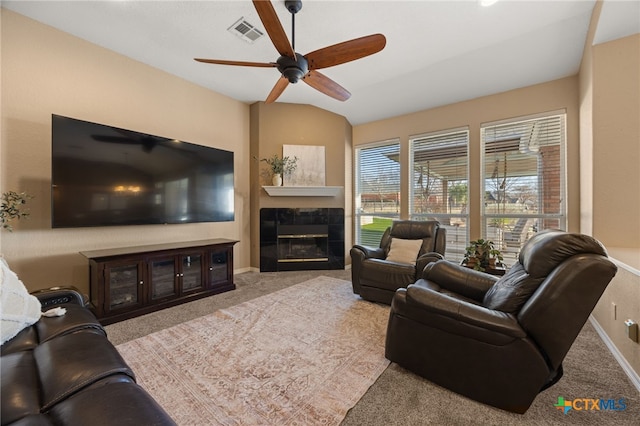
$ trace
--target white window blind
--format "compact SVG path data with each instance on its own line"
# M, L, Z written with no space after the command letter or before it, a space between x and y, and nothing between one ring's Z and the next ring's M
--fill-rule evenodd
M464 252L464 246L468 239L468 180L469 168L468 155L469 133L468 129L457 129L437 133L422 135L410 139L410 186L409 211L411 220L438 220L442 226L447 227L447 248L446 257L451 260L461 260Z
M483 150L483 187L484 201L482 210L483 236L498 243L503 251L517 253L524 241L534 233L542 229L553 228L566 229L566 220L565 155L566 143L565 113L492 125L482 126L481 135Z
M392 140L372 144L368 144L355 149L355 188L354 195L356 243L374 246L378 245L383 232L391 223L393 219L399 217L400 209L400 168L399 157L400 145L398 140Z

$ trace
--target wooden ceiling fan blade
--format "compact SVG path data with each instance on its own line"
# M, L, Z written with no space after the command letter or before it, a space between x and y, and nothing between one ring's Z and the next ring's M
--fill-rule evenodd
M253 0L254 6L264 26L266 31L280 55L295 58L296 56L295 52L274 9L270 0Z
M381 51L386 46L386 38L381 34L373 34L333 45L317 50L305 55L309 65L309 70L326 68L359 59Z
M317 71L310 71L301 79L310 86L319 91L331 97L340 101L345 101L351 97L351 93L347 90L329 78Z
M213 64L229 65L238 66L261 67L278 67L277 63L268 63L256 62L240 61L220 60L214 59L194 58L194 60L199 62Z
M289 84L288 78L281 77L276 83L266 100L265 103L269 104L275 102L276 100L283 92Z

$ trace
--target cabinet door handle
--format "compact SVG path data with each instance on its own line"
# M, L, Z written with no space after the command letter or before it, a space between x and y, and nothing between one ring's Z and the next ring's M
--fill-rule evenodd
M141 281L143 280L139 281L139 285L143 285L143 281Z
M180 277L180 274L178 273L176 273L176 277Z

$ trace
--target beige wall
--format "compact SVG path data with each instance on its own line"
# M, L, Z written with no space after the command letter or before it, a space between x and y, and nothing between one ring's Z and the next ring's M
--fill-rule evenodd
M631 340L627 336L624 321L631 319L640 324L640 272L629 267L625 264L619 263L616 275L605 291L593 312L593 316L608 337L633 370L637 376L640 376L640 344Z
M593 313L594 318L636 375L640 375L640 344L632 341L626 336L624 321L628 318L640 323L640 168L640 78L640 34L593 46L593 35L596 31L602 5L600 0L594 9L580 72L580 125L581 195L581 232L593 235L605 244L611 256L618 261L619 270L600 300Z
M320 207L345 208L345 221L350 221L345 207L350 204L350 191L345 198L346 190L350 190L350 180L347 184L348 171L351 167L350 160L352 127L344 117L309 105L279 103L267 104L261 102L251 105L251 198L252 232L251 265L259 269L259 212L261 208L277 208L281 207L294 208ZM275 154L282 155L282 145L325 146L326 185L344 187L336 197L273 197L268 195L262 186L271 185L267 164L258 160L270 157ZM352 244L349 232L345 237L345 246L350 248ZM349 231L352 224L347 223Z
M1 41L2 65L1 155L0 160L1 190L25 191L36 196L30 203L31 216L28 220L17 222L13 233L1 231L0 250L30 290L56 285L74 285L88 293L88 263L78 252L83 250L222 237L240 240L234 251L234 266L236 270L249 267L249 125L250 109L248 105L228 98L9 11L2 9ZM51 113L53 113L234 151L235 155L235 221L221 223L69 229L50 229Z
M593 147L593 235L607 246L640 249L640 64L640 33L632 36L593 46L593 113L592 117ZM615 212L615 220L612 220L612 212Z
M574 76L546 83L484 97L388 119L361 125L354 127L354 147L365 143L398 138L401 144L401 159L402 169L406 171L409 159L408 146L410 136L429 132L464 127L468 127L470 132L470 145L469 149L470 175L469 189L470 193L470 238L475 239L480 237L480 154L480 126L484 123L553 111L565 110L567 115L568 213L568 229L576 232L579 228L579 167L578 156L579 152L578 111L578 77ZM402 217L408 217L408 202L404 196L401 207ZM402 175L403 192L408 194L408 178Z
M640 168L640 77L640 34L635 35L593 46L593 35L596 29L602 4L599 0L595 7L579 74L580 100L580 187L581 232L592 235L599 239L608 247L638 250L636 259L631 265L640 270ZM615 220L611 220L611 212L615 212Z

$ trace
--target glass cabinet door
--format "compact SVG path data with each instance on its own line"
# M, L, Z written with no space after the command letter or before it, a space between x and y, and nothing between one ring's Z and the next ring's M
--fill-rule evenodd
M118 265L109 265L105 267L105 281L107 284L106 294L107 300L105 304L108 312L110 311L138 306L142 301L142 290L143 286L142 269L141 263L136 262Z
M229 279L228 263L229 259L227 251L217 251L213 252L210 252L209 257L208 273L209 275L209 286L215 286L216 284L227 283Z
M150 284L150 298L153 301L177 295L177 288L176 284L180 277L174 256L170 257L150 259L149 263L150 275L151 279Z
M203 288L203 255L200 253L196 253L182 256L182 269L181 273L182 287L182 291L185 292Z

